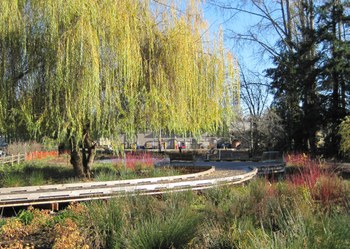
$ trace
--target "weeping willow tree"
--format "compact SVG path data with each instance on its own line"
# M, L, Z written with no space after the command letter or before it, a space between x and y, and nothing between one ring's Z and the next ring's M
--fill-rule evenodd
M232 56L224 52L220 31L217 39L209 44L202 42L210 38L202 34L205 28L198 1L190 1L186 10L180 14L173 2L170 8L158 6L147 1L131 0L1 0L0 8L0 131L14 137L38 139L45 137L69 141L72 149L71 162L78 176L88 176L95 152L94 138L113 136L122 133L131 135L138 131L152 130L157 132L161 129L170 132L200 134L204 132L214 132L231 120L233 112L232 105L239 101L239 81Z

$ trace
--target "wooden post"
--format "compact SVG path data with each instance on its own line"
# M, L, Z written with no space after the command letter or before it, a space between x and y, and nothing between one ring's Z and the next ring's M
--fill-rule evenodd
M21 163L20 162L20 154L18 152L17 159L17 164Z
M14 161L14 155L12 153L11 158L11 164L13 167Z
M57 211L59 211L59 203L55 202L53 203L51 203L51 210L52 212Z

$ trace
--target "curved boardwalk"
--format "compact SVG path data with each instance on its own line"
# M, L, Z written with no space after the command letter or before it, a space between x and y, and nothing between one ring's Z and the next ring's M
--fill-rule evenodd
M198 168L203 168L203 171L196 173L177 176L150 178L128 180L97 182L65 184L25 187L5 188L0 188L0 208L44 204L50 204L65 203L75 201L83 201L97 199L106 199L117 196L134 195L148 195L179 191L206 189L225 184L239 184L252 178L259 172L256 168L246 165L233 167L233 162L214 162L190 163L184 163L178 162L174 166L190 166Z

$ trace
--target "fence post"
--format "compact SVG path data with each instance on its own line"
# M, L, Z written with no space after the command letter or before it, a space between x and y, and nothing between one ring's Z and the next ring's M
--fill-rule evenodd
M13 167L14 163L14 155L12 153L11 158L11 164Z
M18 152L17 159L17 164L21 163L20 162L20 154Z

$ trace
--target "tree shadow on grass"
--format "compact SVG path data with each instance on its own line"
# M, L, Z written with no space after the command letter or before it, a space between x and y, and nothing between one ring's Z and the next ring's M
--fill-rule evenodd
M36 175L34 174L42 175L44 179L48 181L52 181L54 183L62 183L67 181L68 180L69 181L74 178L75 178L74 170L72 168L56 166L48 166L37 168L39 167L31 166L26 166L23 171L25 175Z
M78 181L75 177L73 169L67 167L57 166L46 166L30 165L26 165L22 167L17 167L14 169L7 169L1 172L0 179L0 187L14 187L27 186L42 185L64 183Z

